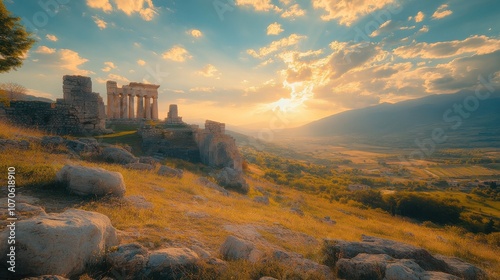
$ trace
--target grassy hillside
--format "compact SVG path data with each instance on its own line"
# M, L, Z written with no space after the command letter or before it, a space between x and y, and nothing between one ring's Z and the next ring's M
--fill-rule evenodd
M274 245L299 253L313 260L321 261L320 247L322 238L359 240L362 234L383 237L423 247L434 253L460 257L485 269L491 279L500 279L500 261L497 248L484 240L457 227L444 227L424 226L405 218L395 217L381 210L365 209L331 200L306 192L269 182L263 178L261 166L251 163L246 176L252 190L247 196L233 192L228 197L198 184L197 180L200 175L185 170L183 179L169 179L157 175L155 171L135 171L126 169L119 165L88 161L69 155L62 147L49 150L40 146L32 137L41 137L42 133L15 128L0 122L0 138L25 139L31 142L31 150L5 150L0 153L0 170L7 170L7 166L16 166L19 193L41 198L39 204L49 212L59 212L71 207L100 212L108 216L116 228L120 230L121 243L138 242L149 248L157 248L172 245L189 245L200 244L214 255L218 255L218 248L229 234L247 232L263 250ZM120 199L84 199L68 194L54 183L55 173L67 163L78 164L85 166L97 166L122 173L127 187L126 196L142 196L154 205L152 209L140 208ZM242 279L256 275L254 271L266 269L247 263L232 263L222 279ZM255 203L252 198L268 191L270 199L270 205ZM291 207L300 208L304 213L303 217L290 211ZM327 215L337 223L332 224L322 221ZM193 170L198 169L188 163L181 163ZM172 161L165 164L174 165L180 161Z

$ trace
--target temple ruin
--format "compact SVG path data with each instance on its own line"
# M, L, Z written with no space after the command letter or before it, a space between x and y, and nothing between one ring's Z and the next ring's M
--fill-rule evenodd
M158 120L158 91L159 85L132 82L128 85L124 85L120 89L115 81L107 81L106 85L107 87L107 115L108 119L142 120L140 119L153 120ZM135 101L137 98L137 106Z
M178 114L178 106L175 104L170 104L169 107L169 111L166 119L166 123L169 124L183 124L182 117L179 117Z

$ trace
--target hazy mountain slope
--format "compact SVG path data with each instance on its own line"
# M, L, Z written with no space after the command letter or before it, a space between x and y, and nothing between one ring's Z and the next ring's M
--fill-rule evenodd
M402 142L412 141L417 137L430 137L432 132L436 128L441 128L450 138L473 137L494 134L498 135L500 128L500 92L496 91L484 100L478 100L473 91L462 91L454 94L433 95L422 98L391 104L385 103L366 108L353 110L333 115L305 125L294 130L295 134L308 137L343 136L363 139L394 140L398 139Z

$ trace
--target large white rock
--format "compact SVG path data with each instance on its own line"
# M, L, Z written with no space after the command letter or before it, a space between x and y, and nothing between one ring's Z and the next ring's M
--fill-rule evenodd
M85 167L76 165L65 165L56 175L57 181L66 184L68 190L79 195L95 195L99 196L108 195L123 196L126 189L123 177L120 172L113 172L100 168Z
M101 157L106 161L114 163L122 164L126 164L139 162L139 159L137 158L132 154L128 151L120 147L107 147L102 150L102 152Z
M198 255L193 251L187 248L166 248L151 252L149 258L144 275L148 279L180 279L184 276L184 273L196 268L196 264L200 259Z
M225 241L220 248L220 253L223 259L231 261L234 260L247 260L251 262L257 262L263 255L261 251L255 248L255 246L252 242L238 238L234 236L228 236Z
M101 260L107 248L118 244L116 232L108 217L100 213L71 209L62 213L42 215L16 222L16 279L25 276L58 275L66 277L71 277L82 273L87 265ZM7 252L7 242L0 242L0 252ZM9 230L5 230L0 233L1 240L7 240ZM2 263L6 263L6 253L0 257Z

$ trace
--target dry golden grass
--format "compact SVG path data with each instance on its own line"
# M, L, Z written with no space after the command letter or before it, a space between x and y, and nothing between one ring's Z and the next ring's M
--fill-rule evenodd
M122 173L127 187L126 196L139 195L155 205L152 209L140 209L119 199L80 200L80 203L66 205L106 214L116 228L122 231L122 242L139 242L150 248L178 245L188 245L199 242L217 256L219 247L227 236L232 234L223 228L227 225L258 225L262 240L292 251L297 252L316 260L320 260L319 247L297 242L292 238L282 238L264 229L278 227L309 235L319 240L326 238L350 240L359 240L362 234L387 238L423 247L434 253L460 257L485 269L491 279L500 279L500 260L498 256L498 249L476 241L463 235L459 230L428 228L399 217L393 217L386 213L375 210L365 210L339 203L284 187L277 187L255 176L247 176L252 191L247 195L232 192L228 198L197 183L198 175L185 171L183 179L173 179L160 176L154 171L140 171L128 170L118 165L72 159L65 154L51 153L34 144L29 151L13 150L0 153L0 166L4 171L8 165L16 165L19 181L31 182L25 188L21 187L20 191L27 194L34 193L39 195L55 186L49 184L40 189L32 186L39 181L53 180L55 172L67 163L101 167L105 169ZM252 201L253 196L262 195L255 190L255 186L261 186L270 193L270 204L266 206ZM0 123L1 135L21 134L26 136L39 134L13 128ZM291 206L300 207L306 215L300 216L289 211ZM324 216L328 216L337 223L333 225L321 221ZM192 199L196 195L205 197L208 201L202 202ZM187 213L205 213L205 217L195 218ZM259 170L251 165L250 170ZM38 178L44 174L46 178Z

